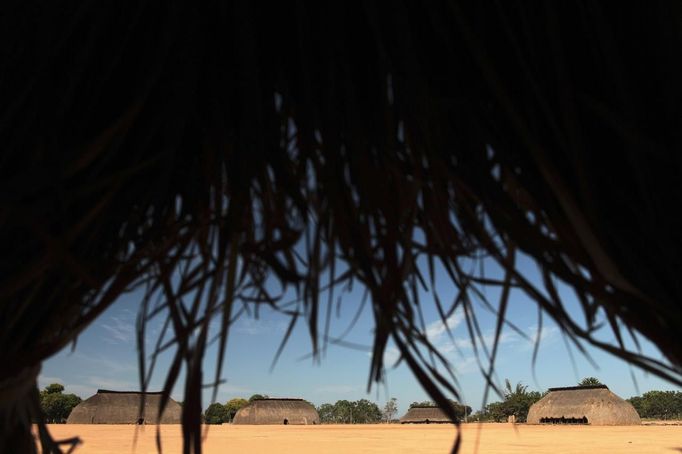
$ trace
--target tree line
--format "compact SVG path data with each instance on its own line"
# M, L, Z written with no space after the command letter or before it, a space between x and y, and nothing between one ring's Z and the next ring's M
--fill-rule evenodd
M397 415L397 399L391 398L382 409L375 403L363 398L356 401L340 400L333 404L325 403L316 408L319 415L321 423L356 424L377 423L383 421L392 421ZM232 422L238 410L257 399L268 398L268 395L254 394L249 399L237 398L229 400L226 404L212 403L204 412L203 419L206 424L220 424Z
M544 396L546 392L531 391L520 382L514 386L506 379L502 401L488 403L482 410L472 414L472 408L453 401L452 403L460 420L502 422L506 421L509 416L515 416L517 422L525 422L530 406ZM394 421L397 416L397 399L391 398L382 409L376 403L363 399L355 401L340 400L333 404L325 403L316 408L322 423L355 424L386 422ZM661 391L654 390L628 399L642 419L682 420L682 391ZM41 406L47 423L64 423L74 407L83 400L75 394L65 394L63 385L54 382L40 391ZM255 394L247 399L235 397L224 404L214 402L204 412L204 423L209 424L231 423L239 409L247 405L254 400L267 398L267 395ZM588 377L578 382L579 386L601 385L600 381L594 377ZM410 403L410 408L417 406L429 406L436 405L431 401L415 402Z
M645 393L640 396L637 396L627 399L637 411L641 418L671 420L678 420L682 419L682 391L658 391L654 390Z
M381 422L384 418L384 414L377 404L366 399L361 399L356 401L340 400L333 404L325 403L316 408L320 418L320 423L337 424L361 424Z
M507 420L509 416L515 416L517 422L525 422L530 406L542 398L547 392L529 391L527 386L519 382L513 388L508 378L505 382L505 387L503 391L503 401L489 403L481 410L473 414L469 421L503 422Z

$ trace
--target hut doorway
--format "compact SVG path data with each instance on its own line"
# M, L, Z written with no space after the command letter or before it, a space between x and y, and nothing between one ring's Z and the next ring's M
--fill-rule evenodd
M288 425L289 422L287 418L286 417L283 421L283 423L284 425Z
M546 417L540 418L540 423L543 424L589 424L588 419L585 415L581 418L567 418L563 417L558 418L554 417Z

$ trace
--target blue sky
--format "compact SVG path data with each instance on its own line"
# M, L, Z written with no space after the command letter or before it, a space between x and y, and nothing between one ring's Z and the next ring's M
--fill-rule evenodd
M398 357L396 348L389 344L385 357L387 369L386 383L372 386L371 393L366 393L370 359L368 352L331 344L317 363L308 356L312 347L304 321L297 326L275 368L271 371L272 361L286 331L289 319L270 310L261 310L259 318L241 317L231 330L223 376L226 381L219 389L217 401L224 402L234 397L247 397L255 393L281 397L302 397L317 405L342 399L353 400L367 398L383 405L389 397L396 397L402 414L413 401L428 400L427 396L406 366L389 367ZM67 390L87 399L99 388L121 390L139 389L137 364L135 322L140 295L133 293L124 296L93 323L79 338L74 351L68 347L44 363L38 383L42 387L55 381L64 384ZM588 351L600 368L596 369L573 347L574 366L560 331L545 316L541 334L541 344L535 368L531 364L533 344L509 329L504 331L496 364L497 379L500 384L506 377L513 383L522 382L532 389L543 390L549 387L574 385L582 377L596 376L624 399L638 394L632 375L636 380L640 393L653 389L679 389L669 383L635 369L605 353L588 347ZM420 294L429 338L451 362L456 372L463 401L475 409L481 408L484 385L461 312L455 312L447 321L455 337L453 344L436 312L431 291L435 290L443 301L451 301L456 292L442 272L437 272L436 287ZM508 318L533 339L538 333L537 306L520 292L512 292ZM357 289L344 295L338 315L334 307L331 334L334 338L345 331L360 305L363 293ZM370 347L372 338L373 318L368 304L345 340ZM480 305L476 310L486 341L491 341L496 319ZM161 357L149 390L160 390L169 358L168 354ZM211 381L215 370L216 348L210 348L205 363L205 381ZM560 287L561 294L570 312L580 319L577 304L569 289ZM521 267L526 276L537 280L534 264L522 257ZM495 289L487 288L484 293L495 306L498 294ZM644 353L660 357L653 345L643 341ZM173 390L173 398L183 401L182 388L181 384ZM491 276L498 272L494 265L486 263L486 275ZM209 404L211 392L204 392L204 408ZM152 333L158 332L158 325L151 324ZM498 400L493 394L488 401ZM606 332L603 339L612 339Z

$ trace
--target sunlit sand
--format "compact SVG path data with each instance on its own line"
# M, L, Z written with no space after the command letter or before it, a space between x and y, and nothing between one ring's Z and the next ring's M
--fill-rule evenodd
M206 454L233 453L308 453L313 454L338 453L450 453L456 430L450 425L378 425L265 426L210 426L203 450ZM482 454L497 453L585 453L594 454L629 453L682 453L682 425L605 426L550 426L498 424L468 424L463 427L462 453L475 453L479 433L478 452ZM133 435L137 426L127 425L51 425L49 429L55 438L61 439L79 435L84 442L75 453L117 454L126 453L152 454L157 452L155 442L156 426L140 426L136 450L133 451ZM166 425L161 427L164 454L181 454L181 428L176 425Z

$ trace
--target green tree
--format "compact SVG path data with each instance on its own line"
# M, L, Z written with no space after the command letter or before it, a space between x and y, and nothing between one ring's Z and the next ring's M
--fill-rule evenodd
M377 404L366 399L362 399L357 401L339 400L334 404L324 403L317 408L321 423L351 423L356 424L375 423L381 421L382 417L382 413Z
M212 403L206 410L204 414L204 419L206 424L221 424L228 421L227 414L225 406L219 403Z
M581 380L578 384L578 386L592 386L601 385L604 383L601 383L599 379L595 377L586 377Z
M645 393L641 396L638 396L627 399L633 406L642 418L659 419L682 419L682 391L660 391L654 390Z
M505 401L509 396L518 395L522 395L526 392L528 387L522 384L522 382L518 382L514 388L512 389L511 383L509 379L505 379L505 388L504 393Z
M393 397L388 401L384 407L383 412L383 416L386 422L389 422L393 420L398 410L397 405L397 399Z
M473 408L467 405L463 405L456 402L453 402L453 404L457 418L460 420L465 419L465 417L469 417L472 414Z
M473 415L472 421L490 421L499 422L506 421L508 416L515 415L518 422L525 422L530 406L542 398L546 394L535 391L528 391L528 387L519 382L513 388L509 380L505 380L504 394L504 398L502 402L493 402L486 405L482 410Z
M317 408L317 411L320 418L320 423L336 423L335 416L335 406L329 403L324 403Z
M48 394L59 394L63 392L65 388L64 386L58 383L54 383L47 386L46 387L43 391L43 393Z
M503 411L506 416L515 415L518 422L525 422L527 418L528 412L532 405L543 397L542 393L535 391L525 392L521 394L515 394L506 399L503 403Z
M231 422L239 409L249 404L248 400L241 398L235 398L230 400L224 405L226 418L226 422Z
M254 394L247 400L250 402L260 399L267 399L268 397L268 395Z
M500 422L507 418L503 402L494 402L486 405L483 410L481 420L486 421L491 421Z
M504 400L501 408L505 417L512 415L516 416L516 421L525 423L530 406L543 397L542 393L535 391L528 391L528 387L520 382L512 389L510 381L506 378L505 383Z
M334 421L337 423L353 423L353 417L352 412L353 406L351 402L347 400L338 400L334 405Z
M65 422L74 407L82 401L80 397L74 394L63 394L64 386L60 384L55 383L49 385L40 392L40 403L45 418L48 423L61 423Z
M417 402L415 401L411 403L409 407L410 408L421 406L431 406L435 405L434 402L430 401Z
M353 422L362 424L367 423L375 423L381 421L382 417L382 412L376 403L364 399L352 402L353 414Z

